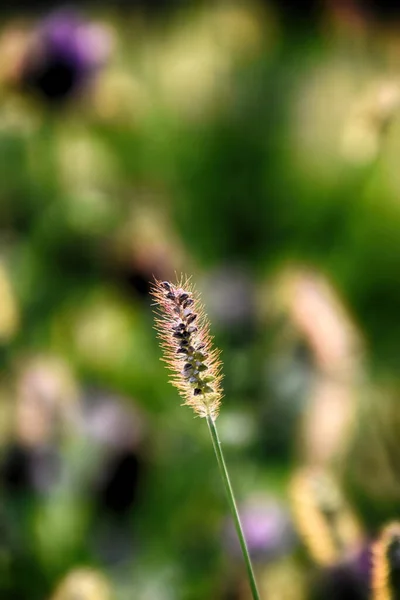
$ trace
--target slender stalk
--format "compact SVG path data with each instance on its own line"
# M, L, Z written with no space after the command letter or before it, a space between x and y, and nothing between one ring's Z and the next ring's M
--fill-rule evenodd
M220 472L225 488L228 500L234 521L245 563L251 589L253 600L261 600L258 592L252 565L247 546L242 527L235 499L229 476L225 462L218 434L214 420L211 416L207 416L206 418L210 433L219 468Z

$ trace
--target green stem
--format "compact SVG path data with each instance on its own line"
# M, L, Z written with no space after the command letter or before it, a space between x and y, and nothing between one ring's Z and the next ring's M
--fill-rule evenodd
M244 559L252 593L253 600L261 600L258 592L252 565L247 546L242 527L235 499L225 462L218 434L214 421L211 416L207 416L206 420L208 425L222 480L223 480L228 500L234 521Z

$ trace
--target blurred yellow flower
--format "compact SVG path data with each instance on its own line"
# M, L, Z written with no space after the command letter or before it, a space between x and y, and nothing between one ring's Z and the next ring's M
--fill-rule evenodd
M111 600L112 596L110 585L103 574L91 568L82 567L71 571L61 582L53 595L51 596L51 600Z
M18 329L20 318L17 304L7 272L4 266L0 262L0 344L9 341L14 336Z

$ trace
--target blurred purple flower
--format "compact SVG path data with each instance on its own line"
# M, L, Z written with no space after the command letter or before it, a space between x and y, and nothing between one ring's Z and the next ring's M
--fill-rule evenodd
M145 434L146 426L143 415L136 405L129 399L125 399L111 393L95 389L90 389L83 395L82 402L83 417L82 422L82 433L93 441L114 451L137 450L142 442Z
M278 501L270 498L255 497L249 499L239 507L239 511L244 532L250 554L253 559L263 561L269 561L280 557L290 552L294 547L296 540L296 535L288 513ZM230 519L226 524L224 532L224 539L228 552L238 558L242 553L233 523Z
M357 549L351 559L352 564L355 572L359 578L359 579L363 581L366 587L369 589L371 584L372 564L372 546L373 540L365 542L359 549Z
M146 433L146 423L143 415L139 409L133 402L97 389L91 389L86 391L82 399L82 414L81 433L86 440L90 440L92 448L96 448L101 458L98 468L93 474L93 488L98 498L98 503L106 512L121 515L128 513L135 502L147 464L144 442Z
M314 595L317 600L335 600L338 598L345 600L368 600L370 594L371 584L371 570L372 566L371 549L371 543L365 542L360 547L355 549L339 563L321 571L314 585Z
M22 71L22 85L27 88L37 93L48 101L59 103L66 100L87 85L97 71L105 62L109 55L111 38L106 28L98 24L85 22L78 14L71 10L64 9L52 13L40 22L37 28L33 33L31 41L28 45Z
M148 460L146 449L147 424L145 416L132 399L120 397L116 394L95 388L86 389L81 399L82 416L80 433L90 444L92 451L96 449L99 459L95 468L91 475L91 494L96 508L92 524L91 542L93 550L99 559L109 565L121 564L130 559L135 543L135 534L130 525L130 518L148 469Z
M202 286L208 309L211 320L219 326L231 332L235 329L245 332L248 334L252 332L254 328L255 314L255 286L250 274L246 269L236 265L222 265L208 273L205 277Z

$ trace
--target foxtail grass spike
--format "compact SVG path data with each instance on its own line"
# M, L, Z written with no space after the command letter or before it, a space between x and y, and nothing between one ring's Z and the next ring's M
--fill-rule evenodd
M196 414L202 417L210 417L215 420L218 415L222 395L221 380L221 363L219 359L220 352L212 347L209 323L198 295L188 279L182 279L175 285L169 282L156 280L153 286L152 293L160 310L159 315L156 319L156 326L164 354L163 359L172 373L171 382L179 391L184 400L184 404L192 407Z
M292 478L290 488L290 496L293 515L297 529L310 555L315 562L323 566L329 566L338 562L343 554L350 548L355 547L361 542L362 536L361 529L355 516L345 501L340 489L335 480L325 469L314 467L305 467L297 470Z
M220 354L212 345L209 323L198 295L187 278L182 278L176 285L166 281L155 280L152 292L159 309L156 326L164 354L163 359L172 372L171 382L179 391L184 400L184 404L191 406L197 415L206 419L218 465L242 551L253 600L260 600L252 565L229 476L225 462L215 422L219 411L222 395L221 380L222 382Z
M384 527L379 538L375 543L373 549L372 576L372 582L373 600L398 600L400 597L400 522L393 522Z

